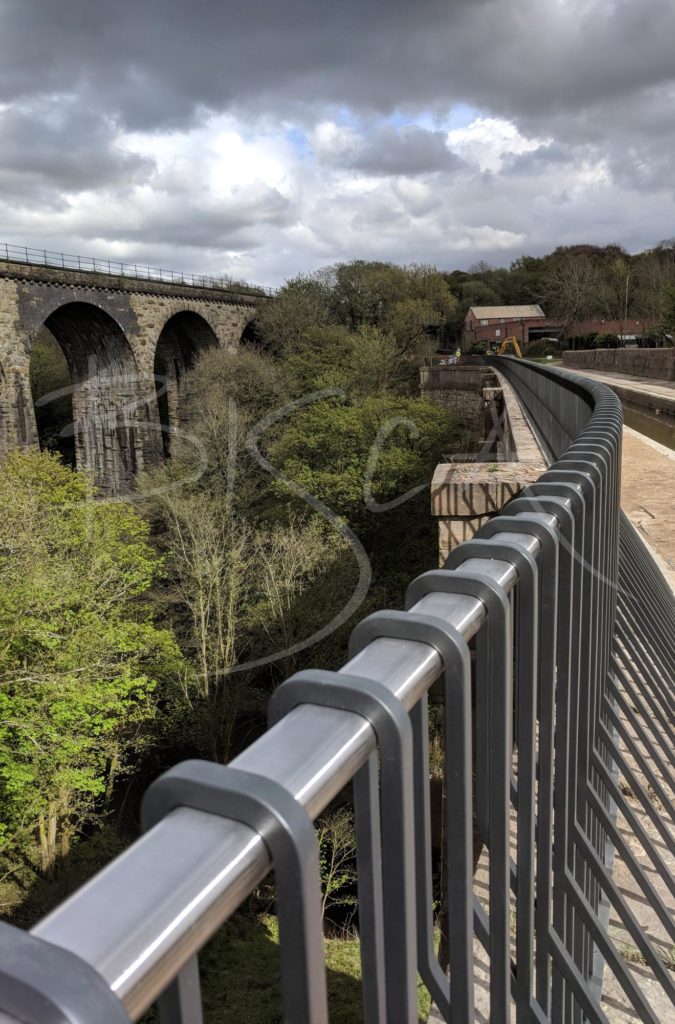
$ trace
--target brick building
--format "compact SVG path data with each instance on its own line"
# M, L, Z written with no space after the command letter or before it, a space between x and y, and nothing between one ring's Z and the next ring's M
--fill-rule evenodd
M465 316L462 344L463 349L469 349L475 343L499 344L507 337L515 337L522 347L534 340L544 337L566 338L568 347L572 340L590 333L603 334L615 334L626 344L637 342L653 333L657 325L654 320L629 318L623 319L591 319L564 324L564 320L547 318L540 305L478 306L471 307Z
M556 335L560 329L547 319L540 305L532 305L492 306L473 306L467 312L464 323L463 347L467 348L473 344L483 342L491 344L499 344L507 337L515 337L522 346L530 340L530 331L536 331L536 336L542 337L550 328Z

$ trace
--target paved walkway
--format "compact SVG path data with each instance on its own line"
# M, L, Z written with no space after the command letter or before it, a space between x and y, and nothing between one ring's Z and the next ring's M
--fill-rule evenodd
M675 382L667 381L605 371L601 372L562 366L563 370L591 378L605 384L610 387L623 399L648 408L659 408L663 411L675 416Z
M652 552L671 588L675 593L675 452L626 426L623 439L622 478L622 493L621 502L624 511Z
M675 593L675 451L625 426L623 442L622 477L622 493L621 502L623 509L650 549L671 587ZM571 372L592 378L608 385L624 400L629 401L640 398L645 405L645 399L656 407L675 415L675 382L665 381L615 373L580 370L569 368Z

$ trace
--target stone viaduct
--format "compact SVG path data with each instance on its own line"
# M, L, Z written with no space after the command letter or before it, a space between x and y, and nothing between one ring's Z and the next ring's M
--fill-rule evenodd
M30 382L30 358L35 339L47 327L64 354L71 378L75 466L89 471L98 487L109 496L129 491L136 472L159 463L168 450L168 437L184 420L185 374L201 351L218 345L234 350L265 296L226 288L177 284L97 273L0 261L0 451L38 444L39 438Z

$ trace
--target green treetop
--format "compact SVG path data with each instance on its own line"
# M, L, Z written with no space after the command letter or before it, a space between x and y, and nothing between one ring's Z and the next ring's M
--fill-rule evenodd
M47 453L13 451L4 458L0 475L0 798L2 845L38 840L42 870L49 871L93 808L109 793L116 776L125 770L144 741L146 725L153 716L158 682L178 669L180 658L171 633L156 628L144 599L161 566L148 541L148 526L127 503L98 501L85 475L77 474Z

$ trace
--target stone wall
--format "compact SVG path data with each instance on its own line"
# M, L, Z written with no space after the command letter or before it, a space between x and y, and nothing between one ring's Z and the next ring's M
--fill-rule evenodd
M441 366L422 367L420 371L420 381L421 397L440 405L459 417L477 436L482 437L485 424L485 399L483 393L484 388L496 383L496 379L491 369L478 365Z
M620 373L654 379L675 380L675 348L643 349L620 349L607 349L568 351L563 352L563 365L570 369L585 369Z
M504 435L499 445L500 461L480 461L468 463L441 463L436 468L431 485L431 513L438 520L439 540L439 564L443 566L451 551L465 541L473 538L482 525L500 512L506 503L529 484L535 482L546 469L546 461L528 421L510 384L502 375L487 368L473 366L469 367L436 367L422 371L422 394L454 411L459 410L470 393L464 389L470 384L474 389L473 396L483 407L487 396L499 390L504 416Z

